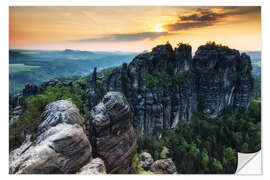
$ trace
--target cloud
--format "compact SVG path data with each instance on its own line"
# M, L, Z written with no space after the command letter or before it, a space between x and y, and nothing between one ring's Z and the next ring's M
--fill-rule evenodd
M142 32L140 33L120 34L111 34L107 35L104 37L96 38L92 38L76 40L71 40L71 42L123 42L138 41L148 39L152 40L162 36L170 35L169 34L168 32Z
M169 30L170 31L186 30L190 29L199 28L203 27L210 26L214 23L211 22L188 22L184 23L177 23L166 25L163 27Z
M176 31L185 30L204 27L216 25L215 24L222 21L226 17L230 16L248 14L256 12L259 13L260 11L260 7L212 7L217 9L220 11L214 12L212 9L208 8L199 8L194 11L188 15L178 15L178 20L176 23L164 25L163 28L164 28L170 31Z

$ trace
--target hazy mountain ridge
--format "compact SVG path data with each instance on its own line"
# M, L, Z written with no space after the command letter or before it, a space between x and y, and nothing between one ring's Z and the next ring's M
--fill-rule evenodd
M136 54L134 53L125 53L103 52L96 52L72 50L68 49L63 51L51 51L29 50L10 50L9 59L10 69L10 78L10 94L16 93L21 91L26 83L42 84L42 82L50 79L68 76L75 76L89 74L95 66L99 69L109 68L111 67L118 66L125 62L130 62ZM14 67L13 64L19 64L31 67L40 67L36 69L28 69L20 67ZM17 68L15 72L13 68Z

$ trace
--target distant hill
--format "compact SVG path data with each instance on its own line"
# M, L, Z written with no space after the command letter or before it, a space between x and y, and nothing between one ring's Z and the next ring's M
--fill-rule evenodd
M9 93L12 94L20 92L26 83L30 83L39 84L44 81L54 78L79 75L90 74L95 66L99 70L112 67L118 66L125 62L127 63L131 61L138 53L132 53L96 52L75 50L67 49L62 51L34 50L15 50L13 49L9 51L9 76L10 80L9 85Z

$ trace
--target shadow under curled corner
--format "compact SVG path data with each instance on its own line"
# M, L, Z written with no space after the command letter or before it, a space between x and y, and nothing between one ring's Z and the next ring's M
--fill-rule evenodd
M261 149L260 151L253 153L238 153L238 160L237 169L235 173L235 174L240 175L262 175L262 164Z

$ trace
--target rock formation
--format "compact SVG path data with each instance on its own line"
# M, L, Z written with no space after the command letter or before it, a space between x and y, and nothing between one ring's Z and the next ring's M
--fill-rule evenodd
M17 174L26 173L30 174L73 173L77 171L91 159L92 149L90 144L83 130L81 120L82 120L78 110L75 105L74 106L70 100L60 100L46 106L41 118L41 122L37 130L35 139L32 143L29 136L21 146L10 153L9 172L10 174L19 173Z
M146 153L148 152L144 152L140 154L140 159L139 164L141 164L143 169L147 171L150 170L151 166L152 165L154 161L151 155L152 154Z
M39 91L39 90L38 86L33 84L27 83L26 84L22 92L22 95L26 98L32 95L36 95Z
M123 64L123 66L114 69L108 78L106 84L108 90L122 92L125 96L129 103L134 116L133 124L139 137L148 138L155 136L159 137L163 129L176 128L180 121L190 122L193 114L199 111L203 112L210 118L214 118L220 114L224 109L231 106L236 113L244 111L248 108L253 84L253 80L251 74L251 64L249 56L245 54L240 54L239 51L223 46L212 44L200 46L192 59L191 46L185 44L181 44L173 50L170 44L156 46L151 52L141 54L135 57L130 64ZM152 83L154 87L148 87ZM156 75L158 78L154 79Z
M162 160L158 160L154 162L151 166L151 171L155 173L156 174L177 174L176 168L172 160L170 159L160 159Z
M196 74L198 104L202 105L203 107L202 111L206 113L211 117L215 117L225 108L229 106L233 106L234 110L237 112L244 110L246 110L249 104L251 94L252 84L251 69L252 71L250 58L244 52L241 56L238 50L231 49L224 47L218 47L211 45L206 45L198 48L192 61L193 69Z
M143 169L146 171L150 171L149 170L155 174L177 174L176 166L175 166L174 162L170 159L164 159L156 160L155 163L151 155L152 154L146 153L148 152L144 152L140 154L139 158L139 164L141 164Z
M9 108L9 126L13 126L14 123L19 117L22 113L22 107L19 105L14 108L10 107Z
M132 117L130 107L125 97L121 93L117 92L108 92L104 97L102 101L92 109L91 113L91 117L89 123L89 137L91 144L93 148L93 157L99 157L104 160L108 173L127 173L130 171L132 159L135 155L137 146L136 137L132 124Z
M34 85L35 84L26 83L24 88L22 92L15 95L14 95L12 103L10 100L9 105L10 103L9 112L9 120L10 126L14 124L12 123L21 115L22 111L21 112L21 107L26 99L30 96L34 96L38 94L42 93L49 87L61 86L65 86L69 87L72 86L72 81L66 80L60 81L56 79L52 79L42 83L40 86Z
M91 174L106 174L106 168L102 159L98 158L94 158L96 159L91 160L91 162L90 162L81 168L79 172L76 174L86 174L84 175Z
M196 112L200 111L210 118L216 118L224 109L231 107L235 113L245 111L249 106L253 84L251 60L249 56L234 49L219 45L209 43L206 45L200 46L192 58L190 45L180 44L174 50L170 44L160 45L152 49L152 51L141 54L135 57L132 62L113 69L109 75L99 77L95 67L93 75L89 77L88 82L76 82L86 93L82 100L92 112L86 123L88 138L82 127L82 119L77 108L68 100L61 100L47 105L41 117L41 122L33 137L27 136L24 143L18 148L11 152L9 158L9 170L10 174L19 173L41 174L52 173L104 174L109 173L130 173L132 160L136 153L137 143L137 138L150 138L154 136L159 137L164 129L176 129L180 121L189 123L192 117ZM53 79L45 82L38 86L27 83L21 94L16 95L10 104L9 118L11 127L22 113L24 100L30 96L44 92L49 86L72 86L73 82ZM154 161L149 153L144 152L140 156L139 162L144 170L153 172L157 174L173 174L177 173L172 159L163 159ZM109 91L104 97L105 91Z

